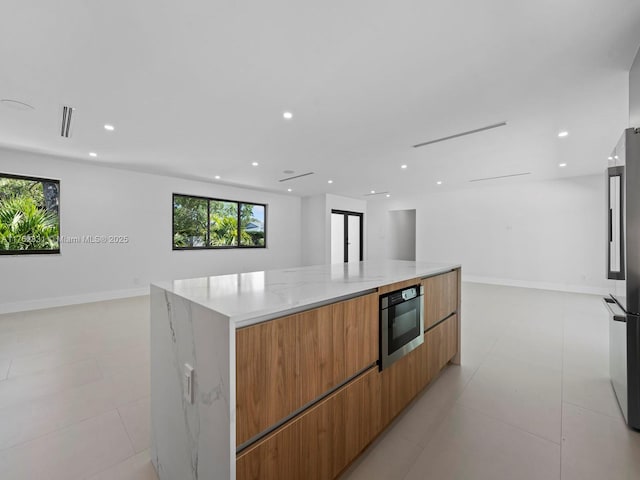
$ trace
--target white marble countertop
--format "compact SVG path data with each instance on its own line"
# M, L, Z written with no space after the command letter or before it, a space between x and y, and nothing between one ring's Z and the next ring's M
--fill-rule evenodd
M302 267L205 277L153 283L158 287L217 312L233 321L237 328L286 315L361 294L381 286L414 278L421 278L452 270L460 265L437 263L389 260Z

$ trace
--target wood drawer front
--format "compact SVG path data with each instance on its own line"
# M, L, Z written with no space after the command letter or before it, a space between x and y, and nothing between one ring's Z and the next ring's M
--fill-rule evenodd
M457 353L458 331L458 315L453 315L429 331L425 333L425 342L427 358L427 373L429 381L436 377L440 371Z
M424 386L423 379L426 368L425 364L426 362L425 345L423 344L418 347L381 372L382 384L382 413L383 425L386 425L405 408Z
M242 444L280 421L374 363L378 357L378 341L379 329L377 293L364 296L240 329L236 333L236 426L237 445Z
M423 280L424 287L425 325L425 330L445 318L452 313L456 312L458 307L458 271L456 270L451 272L427 278Z
M236 464L236 479L241 480L328 480L337 477L359 454L381 430L380 413L380 375L375 367L289 422L239 455Z

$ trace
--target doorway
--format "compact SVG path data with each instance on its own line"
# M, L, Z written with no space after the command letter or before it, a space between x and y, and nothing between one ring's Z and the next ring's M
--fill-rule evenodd
M331 264L358 261L363 261L363 213L338 210L331 210Z
M388 230L389 248L389 258L396 260L407 260L416 261L416 209L410 210L401 210L389 211L389 226Z

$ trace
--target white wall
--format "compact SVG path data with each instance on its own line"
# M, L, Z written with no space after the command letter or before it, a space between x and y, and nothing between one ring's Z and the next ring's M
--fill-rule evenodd
M323 194L314 196L305 197L302 202L302 265L314 265L331 263L331 209L364 213L363 230L365 236L363 258L367 259L366 237L367 233L367 201L331 194Z
M630 71L629 80L629 84L630 92L629 90L630 112L630 127L640 127L640 49L637 54L634 62Z
M110 298L148 291L148 285L155 280L171 279L295 266L301 263L300 220L301 198L214 184L94 166L88 163L74 162L54 157L0 149L0 172L59 179L61 183L61 234L65 236L84 235L127 235L130 243L105 245L91 244L61 244L61 255L0 256L0 312ZM172 251L172 193L192 194L267 204L267 248L193 251Z
M326 201L325 195L317 195L302 198L302 230L301 234L302 238L302 263L305 265L317 265L326 263L325 253L326 249Z
M583 292L606 293L608 283L605 279L605 208L604 175L594 175L559 180L487 186L420 196L411 201L381 202L369 202L369 258L389 258L388 211L401 208L416 208L416 260L461 263L463 268L463 279L496 283Z

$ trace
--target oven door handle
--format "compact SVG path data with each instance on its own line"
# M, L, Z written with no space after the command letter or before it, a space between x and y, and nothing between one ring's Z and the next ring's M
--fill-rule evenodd
M610 298L605 297L603 300L605 306L610 313L611 318L615 321L625 323L627 322L627 317L614 300ZM621 311L623 314L618 314L614 312L614 308Z

